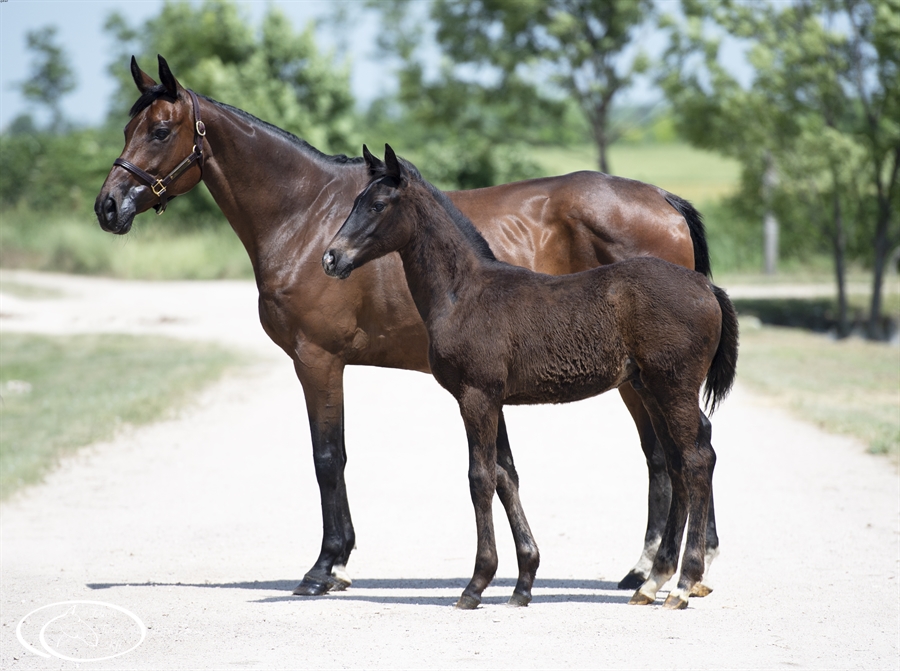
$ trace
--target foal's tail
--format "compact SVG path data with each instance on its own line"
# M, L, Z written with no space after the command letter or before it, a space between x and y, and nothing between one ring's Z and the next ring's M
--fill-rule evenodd
M721 308L722 320L720 342L711 364L705 381L704 402L711 415L730 391L735 379L738 354L738 325L737 314L731 301L724 290L714 285L710 285Z

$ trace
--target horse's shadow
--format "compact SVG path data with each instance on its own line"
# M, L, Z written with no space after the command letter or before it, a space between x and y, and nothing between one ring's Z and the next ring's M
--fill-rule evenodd
M396 604L446 606L455 604L458 594L468 584L468 579L463 578L401 579L355 579L349 591L334 592L312 599L294 596L292 592L297 584L297 580L281 580L220 583L169 583L155 582L133 583L87 583L87 587L93 591L121 587L185 587L219 589L238 589L256 591L279 592L283 593L252 600L256 603L273 603L287 601L305 602L320 599L358 601L392 605ZM550 579L536 580L535 601L545 603L571 602L576 603L627 603L632 593L619 591L615 582L584 579ZM491 582L491 588L508 588L510 594L516 583L515 578L498 578ZM509 595L496 595L488 593L483 596L482 604L505 604ZM454 593L443 594L411 593L417 590L453 590ZM397 590L397 594L384 593L391 590ZM365 593L371 590L377 593Z

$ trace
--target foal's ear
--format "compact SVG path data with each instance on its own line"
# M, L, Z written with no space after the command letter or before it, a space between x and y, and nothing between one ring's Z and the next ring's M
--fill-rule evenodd
M162 56L158 54L160 81L165 87L170 96L174 98L178 98L178 92L180 85L172 73L166 61Z
M140 69L136 60L135 56L132 56L130 66L133 79L137 87L142 94L157 84L152 78Z
M398 182L402 182L405 175L403 168L398 159L395 153L389 144L385 144L385 154L386 176L395 178Z
M366 163L370 177L373 177L384 173L385 167L385 163L376 157L370 152L364 143L362 152Z

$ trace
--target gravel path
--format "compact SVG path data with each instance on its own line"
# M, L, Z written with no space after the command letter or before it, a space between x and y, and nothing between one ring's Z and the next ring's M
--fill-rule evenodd
M255 286L240 282L149 283L4 272L3 280L62 288L67 295L50 299L0 298L0 328L51 333L118 331L215 340L254 351L258 361L207 390L180 416L84 449L45 480L0 506L0 669L562 668L787 668L898 669L900 663L900 479L889 462L866 455L861 445L797 421L739 386L714 418L716 508L723 551L709 575L716 591L681 612L626 605L630 594L615 590L615 583L638 557L644 522L647 475L631 421L615 394L567 406L508 409L507 419L522 482L522 498L543 556L531 606L522 610L503 605L515 582L515 552L501 508L495 507L500 569L479 610L459 613L452 606L471 573L475 542L462 427L453 400L428 375L352 367L347 374L348 487L359 543L348 568L355 581L349 591L309 600L289 594L319 552L321 522L301 389L285 356L270 343L257 323Z

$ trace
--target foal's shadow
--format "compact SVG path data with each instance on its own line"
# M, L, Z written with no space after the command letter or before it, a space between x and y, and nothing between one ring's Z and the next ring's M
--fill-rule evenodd
M297 584L297 580L284 580L220 583L88 583L87 587L93 591L127 586L134 587L187 587L217 589L239 589L255 591L280 592L280 594L252 600L256 603L274 603L294 600L299 604L320 599L343 600L377 603L388 605L398 604L448 606L455 604L458 595L468 583L467 578L425 579L355 579L349 591L330 593L320 597L298 597L291 594ZM543 603L627 603L632 593L618 590L616 583L602 580L572 579L549 579L537 579L535 586L535 601ZM483 597L482 604L505 604L517 581L512 578L498 578L492 581L489 592L496 588L503 588L508 593L501 595L488 594ZM409 593L418 590L452 590L453 593L443 594ZM391 589L404 593L390 594ZM365 593L370 590L378 593Z

